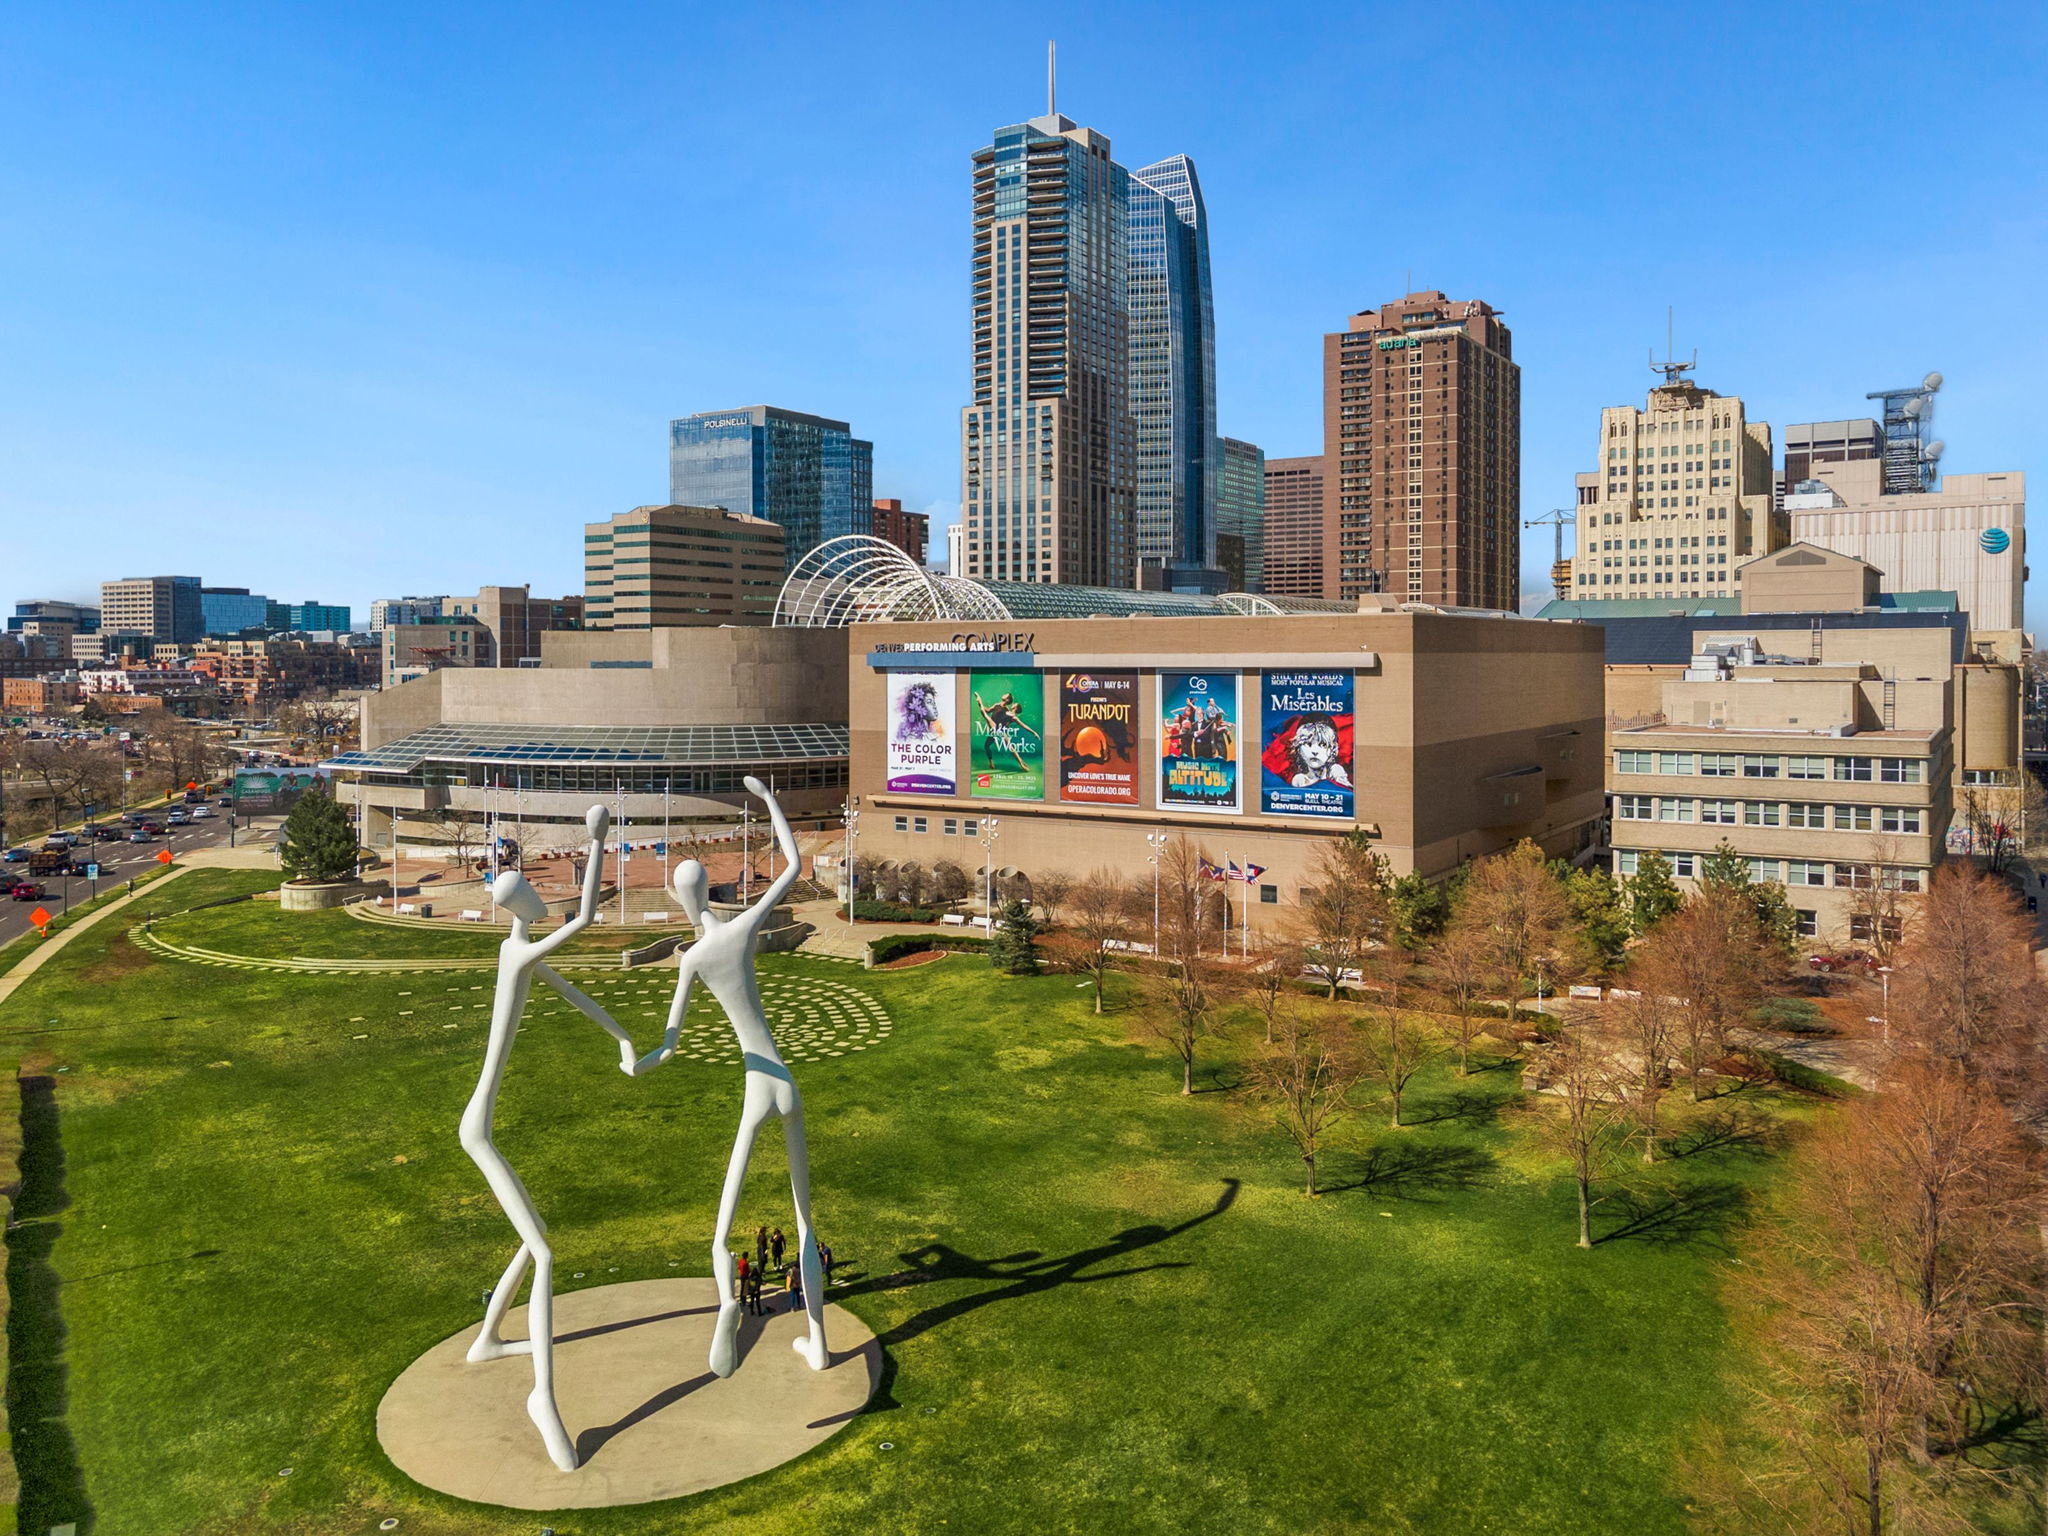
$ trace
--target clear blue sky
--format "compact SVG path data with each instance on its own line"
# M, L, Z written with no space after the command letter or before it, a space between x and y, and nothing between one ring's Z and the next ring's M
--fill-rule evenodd
M957 419L967 391L968 156L996 127L1043 110L1045 24L995 6L29 5L11 11L0 50L0 354L0 598L93 595L101 578L173 571L294 600L346 601L528 581L546 593L580 588L580 523L666 497L665 421L680 412L766 402L848 419L876 444L876 490L950 521L958 504ZM1229 6L1199 3L1060 8L1061 110L1109 135L1127 165L1181 150L1197 160L1212 217L1222 430L1284 455L1319 449L1319 336L1413 281L1504 308L1523 370L1523 509L1568 506L1604 405L1639 401L1673 304L1681 354L1698 348L1701 379L1775 424L1864 413L1864 392L1945 372L1938 422L1950 469L2043 471L2044 279L2048 279L2048 7L2013 5ZM1525 586L1541 586L1548 531L1526 539Z

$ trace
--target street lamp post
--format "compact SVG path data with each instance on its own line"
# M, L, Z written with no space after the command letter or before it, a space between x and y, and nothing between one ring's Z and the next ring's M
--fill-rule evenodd
M1889 1044L1889 977L1893 969L1890 965L1885 965L1878 968L1881 985L1883 1042L1888 1050Z
M858 797L853 795L842 806L844 833L844 876L846 884L847 920L850 926L854 923L855 883L855 866L857 823L859 818Z
M1154 873L1154 930L1153 953L1156 957L1160 951L1160 868L1163 851L1169 840L1169 835L1163 832L1146 833L1145 839L1150 849L1149 859Z
M984 870L984 903L989 932L993 935L995 924L995 916L993 900L993 846L1000 834L998 819L992 816L982 818L980 838L985 851Z

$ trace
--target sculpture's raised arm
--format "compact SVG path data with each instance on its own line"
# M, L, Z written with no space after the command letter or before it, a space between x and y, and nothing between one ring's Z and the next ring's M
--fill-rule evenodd
M536 942L535 955L544 955L559 947L594 922L603 875L604 841L609 824L609 813L603 806L592 806L586 816L586 825L591 838L582 893L577 913L555 932Z
M800 874L801 858L793 833L783 810L773 793L756 777L749 776L743 781L747 790L763 800L768 809L777 841L785 860L785 867L754 907L754 911L765 914L771 912L787 893Z

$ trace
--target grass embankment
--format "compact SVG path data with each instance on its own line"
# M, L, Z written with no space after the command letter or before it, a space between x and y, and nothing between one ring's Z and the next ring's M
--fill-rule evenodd
M788 1019L801 993L828 1014L796 1068L809 1105L818 1220L851 1282L833 1292L882 1336L890 1365L877 1403L816 1452L760 1478L681 1503L554 1519L564 1532L1179 1532L1678 1533L1685 1527L1672 1469L1695 1422L1716 1410L1724 1339L1712 1268L1768 1160L1754 1139L1708 1135L1601 1212L1597 1247L1576 1249L1572 1193L1508 1067L1459 1081L1443 1066L1410 1089L1407 1131L1361 1114L1324 1153L1325 1198L1304 1199L1292 1149L1246 1107L1229 1047L1214 1042L1195 1097L1178 1095L1178 1066L1132 1035L1129 999L1098 1019L1072 977L1001 979L972 956L879 974L796 956L761 961L770 1010ZM374 1409L388 1383L430 1343L470 1326L513 1241L455 1136L487 1021L488 975L283 975L159 960L126 940L132 909L83 934L0 1010L0 1039L37 1052L62 1134L58 1186L70 1208L45 1222L63 1313L46 1321L69 1369L67 1432L24 1457L25 1509L108 1533L359 1533L394 1515L411 1536L532 1536L535 1517L460 1503L411 1485L377 1448ZM535 1003L506 1080L497 1134L550 1222L563 1286L709 1271L706 1245L739 1101L737 1064L688 1058L637 1082L616 1072L611 1041L553 1000ZM365 953L476 953L493 935L399 934L336 914L307 919L245 903L158 922L158 932L223 951L308 953L353 938ZM671 972L594 979L592 991L647 1040L666 1009ZM739 1226L791 1223L778 1139L765 1135ZM830 1002L866 995L894 1026L832 1056ZM1789 1106L1757 1088L1740 1097L1776 1114ZM1672 1109L1705 1133L1719 1110Z

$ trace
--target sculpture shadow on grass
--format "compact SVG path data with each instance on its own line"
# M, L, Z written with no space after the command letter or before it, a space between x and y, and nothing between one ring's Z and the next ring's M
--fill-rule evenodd
M1379 1142L1361 1154L1325 1154L1321 1161L1330 1178L1320 1182L1321 1193L1332 1195L1354 1191L1368 1191L1407 1201L1426 1201L1477 1187L1491 1178L1497 1163L1488 1153L1469 1146L1391 1139Z
M834 1299L944 1282L979 1282L980 1288L917 1312L877 1336L883 1348L882 1376L865 1412L901 1407L892 1394L896 1365L894 1349L946 1323L994 1304L1070 1285L1093 1284L1160 1270L1186 1267L1187 1260L1127 1264L1122 1261L1182 1235L1225 1213L1235 1202L1241 1181L1228 1177L1212 1207L1171 1226L1148 1224L1124 1229L1102 1243L1061 1256L1047 1256L1037 1250L1026 1250L992 1259L978 1259L942 1243L931 1243L899 1255L903 1269L854 1282Z

